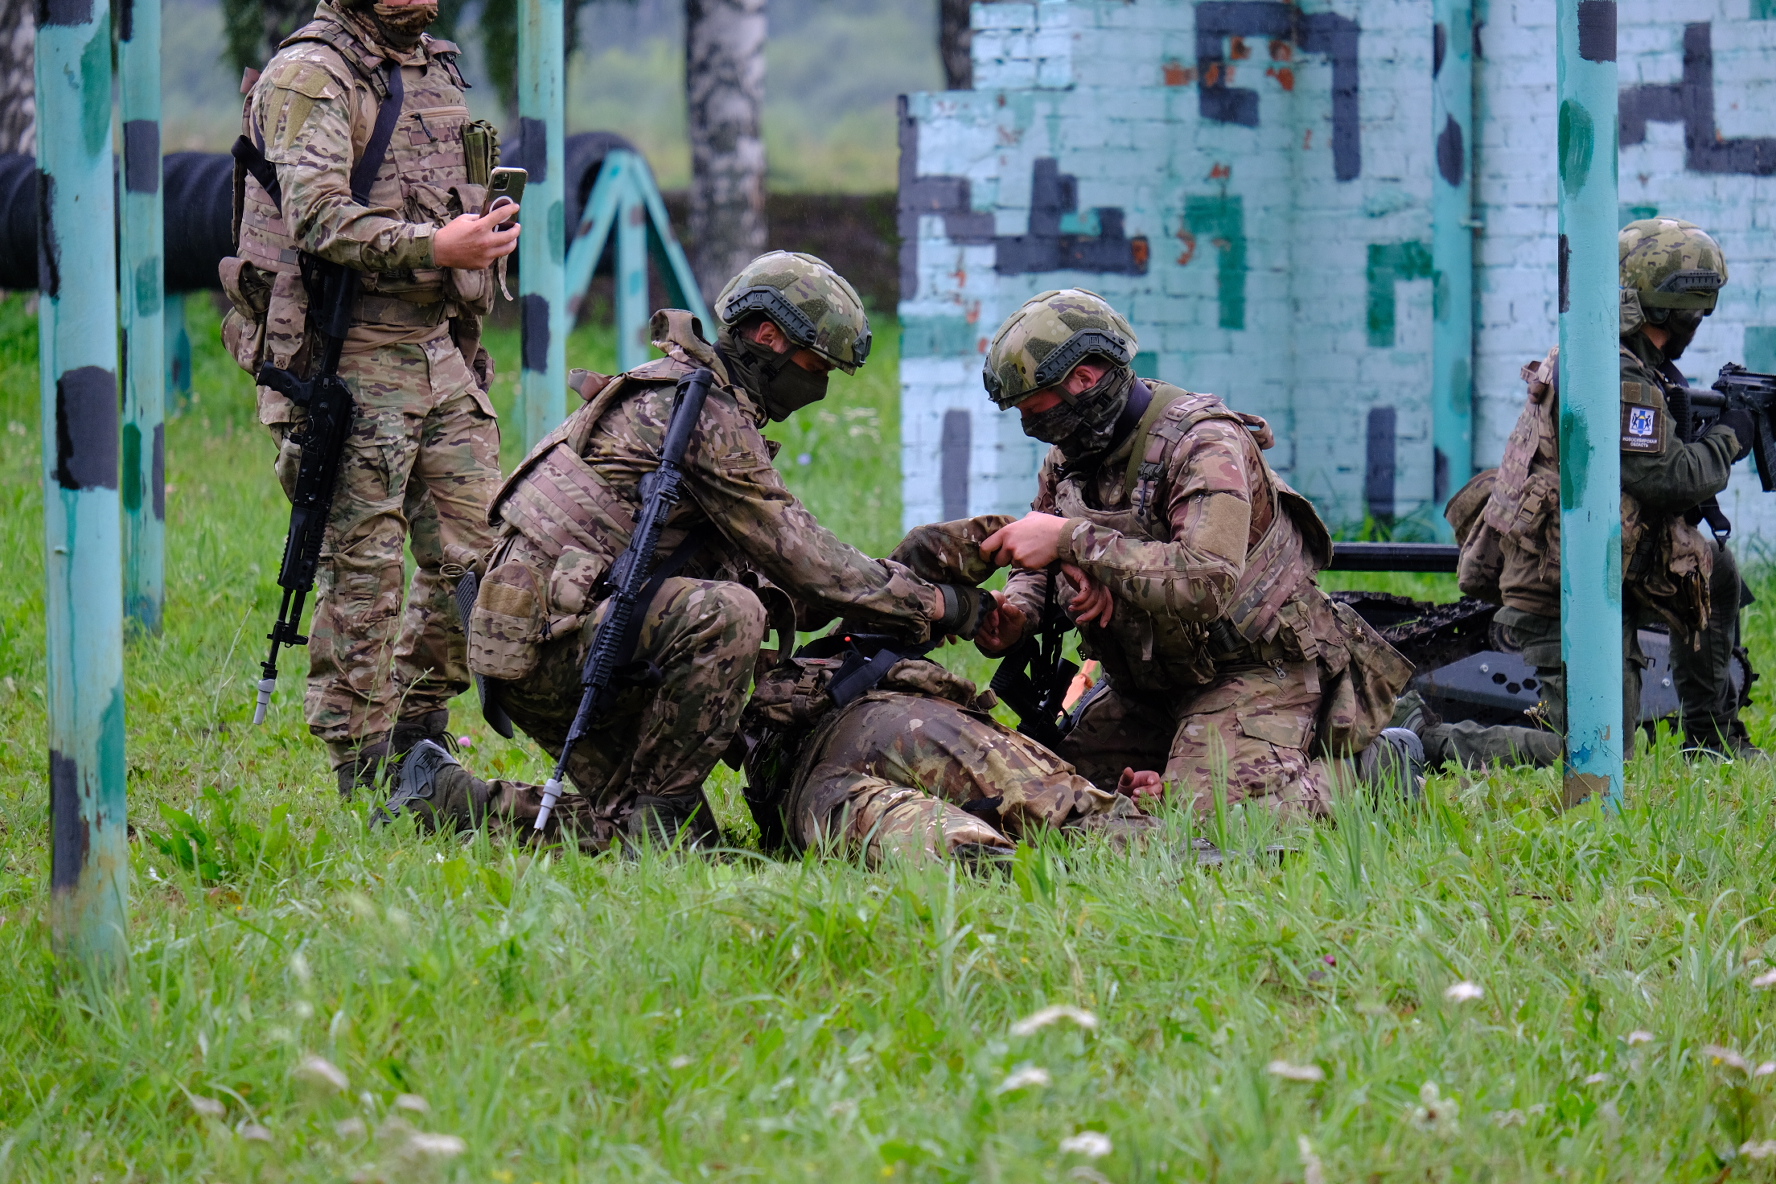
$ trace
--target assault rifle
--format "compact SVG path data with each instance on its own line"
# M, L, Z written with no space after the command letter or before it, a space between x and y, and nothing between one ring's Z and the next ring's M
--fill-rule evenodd
M700 418L713 378L712 371L701 367L679 381L672 413L660 451L659 466L641 480L642 510L629 544L612 566L609 582L614 588L606 615L599 625L583 665L581 680L582 694L553 774L546 783L534 830L542 831L558 802L571 753L588 731L602 703L618 682L642 682L628 668L639 630L638 609L645 611L663 578L677 569L676 562L656 574L655 553L667 518L681 498L685 476L682 463L692 434ZM687 537L672 560L686 559L695 542Z
M1687 442L1697 439L1728 409L1740 409L1750 414L1754 427L1751 450L1763 490L1768 493L1776 489L1776 437L1772 425L1776 412L1776 375L1754 373L1739 365L1730 363L1723 367L1711 389L1686 388L1673 398L1670 410Z
M272 388L307 413L306 424L296 436L301 456L278 583L283 590L279 614L269 637L270 654L263 663L253 723L263 724L278 677L277 656L282 645L306 645L309 638L298 631L304 602L313 585L340 470L343 451L353 423L354 399L337 372L344 340L351 327L353 307L358 293L358 273L348 267L302 256L317 297L312 306L322 342L321 356L312 376L306 380L266 362L256 377L259 385Z
M1048 570L1041 621L1004 656L990 682L990 688L1020 717L1018 731L1052 750L1064 736L1060 722L1065 695L1080 666L1062 657L1064 634L1072 627L1056 602L1056 571Z

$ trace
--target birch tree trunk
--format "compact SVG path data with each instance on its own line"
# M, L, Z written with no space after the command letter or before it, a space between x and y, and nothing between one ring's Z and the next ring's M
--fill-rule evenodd
M939 49L948 90L972 89L972 67L971 52L972 32L970 18L972 0L939 0Z
M765 248L765 154L761 125L765 78L766 0L686 0L686 95L692 172L689 219L693 268L707 300L712 300L731 277Z
M0 0L0 153L36 154L33 40L35 36L34 0Z

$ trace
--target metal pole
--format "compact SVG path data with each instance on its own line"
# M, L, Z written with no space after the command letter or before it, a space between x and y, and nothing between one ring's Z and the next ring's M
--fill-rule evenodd
M125 515L125 608L132 622L152 633L160 632L164 599L166 343L164 321L162 163L160 141L161 81L161 0L118 0L117 59L120 78L124 158L120 232L121 266L119 285L125 348L124 421L122 431L122 499Z
M617 217L615 252L615 313L619 370L626 371L647 362L649 346L646 331L651 311L648 306L647 208L630 178Z
M122 970L128 953L125 934L129 857L126 840L117 318L116 202L112 142L112 34L109 10L89 0L40 4L35 52L39 185L39 318L46 575L47 698L50 752L52 935L59 958L100 981Z
M1618 333L1616 4L1609 0L1558 0L1558 74L1560 409L1562 656L1567 672L1566 796L1569 803L1599 792L1611 808L1620 808L1623 771L1622 631Z
M1473 22L1469 0L1435 0L1433 39L1433 128L1438 176L1433 180L1433 385L1434 499L1437 509L1473 475L1472 440L1473 386L1473 212L1472 208ZM1439 512L1431 517L1445 531L1449 527Z
M520 219L524 226L519 246L522 341L521 400L523 437L527 450L566 417L566 337L570 328L565 297L564 106L564 22L562 0L521 0L519 34L519 94L520 136L528 180Z

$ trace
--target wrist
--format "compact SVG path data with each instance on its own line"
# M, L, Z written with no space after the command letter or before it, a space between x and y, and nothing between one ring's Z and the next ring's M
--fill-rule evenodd
M1076 564L1080 562L1073 545L1075 533L1078 527L1085 524L1085 519L1070 519L1065 520L1056 543L1056 554L1060 561Z

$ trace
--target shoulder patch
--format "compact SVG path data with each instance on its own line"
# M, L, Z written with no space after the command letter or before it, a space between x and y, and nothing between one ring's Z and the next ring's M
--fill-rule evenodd
M1621 409L1621 448L1623 452L1639 454L1659 454L1665 450L1665 419L1656 407L1629 400L1627 396L1628 387L1640 384L1623 383L1624 397Z
M338 81L323 67L314 60L298 58L276 62L266 72L263 83L271 88L292 91L312 99L334 98L339 96L341 91Z

